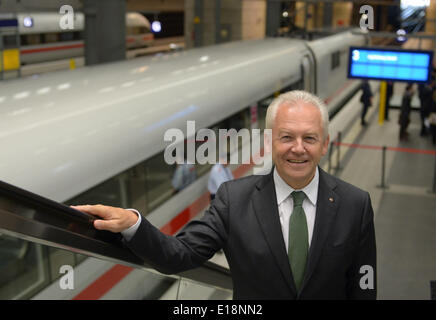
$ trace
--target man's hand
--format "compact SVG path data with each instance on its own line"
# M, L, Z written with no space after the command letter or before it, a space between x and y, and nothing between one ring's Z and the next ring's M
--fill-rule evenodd
M98 219L94 221L94 227L99 230L107 230L116 233L123 231L134 225L137 221L138 217L133 211L127 210L120 208L108 206L100 205L81 205L77 206L71 206L71 208L102 218L102 220Z

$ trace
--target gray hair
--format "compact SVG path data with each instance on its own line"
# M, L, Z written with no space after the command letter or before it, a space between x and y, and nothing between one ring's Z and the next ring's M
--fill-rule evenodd
M304 102L312 105L318 108L321 114L322 123L323 127L324 140L328 137L329 117L327 108L325 104L321 99L314 95L308 92L299 90L294 90L282 94L277 97L272 101L268 107L265 120L267 129L272 129L276 116L279 106L285 103L293 107L297 102Z

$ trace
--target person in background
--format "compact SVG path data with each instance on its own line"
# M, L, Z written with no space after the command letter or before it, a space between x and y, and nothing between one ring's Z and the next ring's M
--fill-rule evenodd
M407 84L407 85L403 95L400 113L399 120L400 130L399 135L400 141L407 141L408 139L408 134L407 129L410 122L411 102L414 92L414 88L412 83Z
M366 114L369 107L372 103L372 96L373 96L368 80L363 80L362 87L361 85L362 92L361 99L360 97L360 102L362 102L363 106L361 117L361 123L364 127L367 123L365 119Z
M393 91L393 87L394 83L392 81L388 81L387 84L386 96L385 107L385 116L384 120L387 121L389 121L389 116L390 102L391 97L392 99Z
M429 113L428 117L431 136L432 136L432 143L436 145L436 71L434 70L433 69L432 82L432 87L431 85L432 91L430 97L427 103L429 104Z
M436 144L436 102L434 101L433 100L430 109L429 116L429 120L430 132L432 138L432 142L435 146Z
M185 159L184 158L183 163L178 163L172 179L172 184L174 191L172 192L176 193L180 191L195 181L197 177L195 166L194 164L190 163Z
M421 108L420 106L420 111L422 124L420 136L426 136L429 130L433 137L432 127L432 122L435 122L433 126L436 125L436 116L431 113L435 113L434 106L435 102L433 100L433 96L436 91L436 75L434 71L431 76L430 82L425 84L421 85L420 100ZM426 124L427 118L429 123Z
M212 167L209 178L208 183L208 188L210 195L211 200L213 200L218 189L223 182L229 181L234 179L232 172L228 166L230 162L230 158L228 154L220 156L220 161Z

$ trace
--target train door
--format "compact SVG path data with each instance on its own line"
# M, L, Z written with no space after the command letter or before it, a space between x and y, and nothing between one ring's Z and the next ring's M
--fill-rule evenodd
M301 67L303 84L303 90L316 94L315 79L315 67L313 57L310 55L307 55L303 56Z

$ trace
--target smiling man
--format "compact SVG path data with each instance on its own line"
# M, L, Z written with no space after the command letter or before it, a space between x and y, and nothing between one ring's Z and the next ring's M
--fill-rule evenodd
M320 99L304 91L291 91L277 97L268 108L266 120L267 127L272 129L272 142L270 146L274 167L270 174L263 176L251 176L223 183L220 187L213 202L202 218L191 222L174 237L163 234L138 213L128 210L103 206L79 206L75 208L104 218L95 221L95 228L122 233L129 248L137 255L160 271L166 273L175 273L198 266L212 257L217 250L224 249L231 270L235 299L376 299L376 250L372 208L369 194L328 174L318 167L320 159L326 154L329 142L327 109Z

